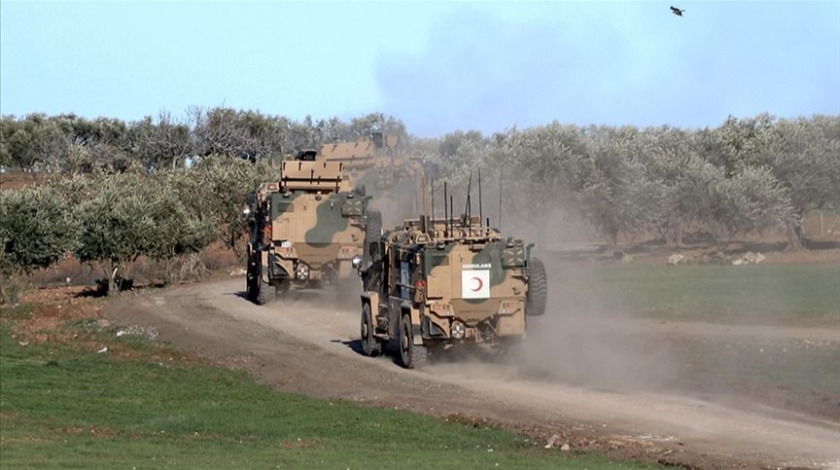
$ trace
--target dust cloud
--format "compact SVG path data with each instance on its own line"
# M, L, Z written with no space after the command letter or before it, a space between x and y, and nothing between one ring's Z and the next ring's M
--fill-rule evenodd
M655 390L668 385L678 367L667 343L652 341L648 335L635 336L627 332L629 315L614 307L601 303L595 293L594 285L600 281L590 277L574 262L565 262L554 255L544 253L549 285L549 299L546 313L540 317L529 317L528 338L520 355L518 367L528 376L543 377L575 385L611 390Z
M769 320L747 312L728 318L688 316L688 321L677 316L651 317L623 305L624 301L599 273L599 267L620 262L610 258L596 232L570 209L556 204L536 211L523 204L540 202L539 195L527 189L505 191L500 212L498 178L484 176L482 211L492 227L499 227L503 235L522 239L526 243L535 243L531 253L541 259L547 268L549 290L548 309L542 317L528 317L528 336L523 343L504 354L488 354L480 349L455 348L434 356L429 372L472 380L513 384L518 387L569 386L620 393L649 392L688 396L741 406L768 405L840 421L840 375L833 365L840 356L840 331L833 320L827 332L777 318L782 324L765 323ZM786 311L796 311L786 287L761 280L760 290L747 294ZM396 196L375 198L374 203L383 213L383 228L390 229L406 217L416 218L421 210L401 209ZM449 184L448 196L453 198L456 219L466 210L466 184ZM435 183L436 217L443 217L442 181ZM473 179L472 215L478 215L478 190ZM629 298L637 297L639 293L628 292ZM603 291L612 292L608 299Z
M379 191L374 191L372 199L370 203L370 207L378 210L382 213L382 228L386 230L392 229L396 226L402 224L405 219L417 219L422 211L422 196L417 196L418 189L416 185L411 183L407 183L394 186L385 190Z
M571 385L614 391L658 391L669 387L675 382L679 369L679 363L668 342L656 341L648 334L630 334L627 327L632 321L631 314L615 304L606 304L598 295L598 284L604 281L593 276L586 266L591 258L605 256L597 252L601 247L591 242L598 238L593 230L570 210L554 206L551 211L538 221L529 221L513 210L502 210L502 218L506 221L503 233L536 243L531 254L545 263L548 279L548 302L545 314L539 317L528 317L528 336L517 354L506 359L520 377L534 380L560 382Z
M556 206L538 220L530 219L505 199L522 199L521 195L505 194L500 213L498 191L491 187L484 190L484 216L492 216L491 225L497 227L500 218L502 235L523 239L526 243L535 243L531 254L540 258L546 266L549 286L548 309L542 317L528 317L527 339L513 350L503 354L484 354L479 351L455 351L436 358L434 366L441 373L457 373L475 379L508 381L517 380L560 383L598 389L618 391L643 390L652 391L667 387L675 381L679 365L667 342L652 341L650 335L631 335L626 330L626 325L631 322L631 316L615 306L603 304L597 296L597 283L602 281L589 276L588 271L581 268L582 259L597 255L595 245L589 243L594 233L570 211ZM456 215L465 209L465 196L456 192ZM473 193L473 214L477 215L478 198Z

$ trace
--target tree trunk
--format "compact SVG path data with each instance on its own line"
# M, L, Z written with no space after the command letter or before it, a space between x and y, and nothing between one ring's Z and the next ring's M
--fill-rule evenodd
M0 275L0 304L7 304L11 307L16 307L20 301L20 297L23 292L24 288L21 281L21 276L14 274L10 274L7 279L4 275Z
M177 282L176 276L174 275L173 270L177 263L178 259L177 257L172 257L164 260L164 285L171 285Z
M614 253L618 251L618 239L619 231L617 230L610 230L609 234L608 235L610 246L610 247L613 252Z
M113 295L119 292L119 287L116 281L116 275L119 268L117 263L112 261L111 264L111 271L105 270L106 276L108 280L108 286L106 291L106 295L109 296Z
M683 243L682 239L683 235L683 225L680 223L674 223L669 229L665 235L666 247L674 249L678 249L683 247Z
M803 249L802 236L802 227L801 222L797 221L791 221L786 224L786 230L789 243L788 250L793 251L799 251Z
M1 273L0 275L0 305L6 304L9 299L7 299L5 287L6 283L5 281L5 277Z

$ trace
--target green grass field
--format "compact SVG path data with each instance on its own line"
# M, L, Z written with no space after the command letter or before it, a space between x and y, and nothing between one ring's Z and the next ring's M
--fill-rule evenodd
M120 342L120 354L100 354L52 342L22 346L10 333L13 325L31 315L31 310L4 311L0 337L0 447L3 468L129 468L327 468L331 469L382 468L516 468L613 469L650 468L635 463L611 463L603 457L548 450L510 432L486 427L476 427L398 411L369 408L350 403L334 403L276 392L256 383L251 376L194 361L186 363L165 359L177 354L136 338ZM91 322L81 321L69 327L76 330L77 340L97 337Z
M554 274L553 285L557 286L553 298L562 303L567 302L581 309L605 309L630 313L641 316L665 316L682 319L742 322L775 322L825 320L840 320L840 265L775 264L740 266L697 265L671 266L639 264L617 265L589 265L578 263L571 269L563 269Z

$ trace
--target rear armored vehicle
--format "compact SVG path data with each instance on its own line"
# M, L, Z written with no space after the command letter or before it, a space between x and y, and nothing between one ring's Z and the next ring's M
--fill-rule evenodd
M366 223L380 232L381 223L379 213L368 209L365 193L353 187L340 162L315 161L315 151L301 151L294 160L282 162L280 181L262 183L256 191L248 195L248 217L253 233L247 247L248 257L246 288L248 298L258 304L263 305L273 296L282 294L290 288L320 287L325 284L336 286L340 294L358 292L359 284L356 269L361 262Z
M504 238L499 231L481 223L480 217L464 216L459 220L422 218L406 221L402 226L366 241L367 247L361 270L364 291L361 297L361 340L364 353L371 356L379 354L385 348L397 349L403 366L407 368L419 368L426 362L427 354L467 345L480 345L495 349L503 348L526 337L527 316L543 315L546 307L547 291L545 268L540 260L530 256L531 246L518 239Z
M415 215L422 209L421 204L423 189L420 183L426 173L422 155L416 151L410 151L401 145L398 136L375 131L368 136L349 142L330 143L323 145L318 153L317 160L342 163L345 170L352 174L356 182L367 187L370 195L374 197L378 208L387 214L398 216L396 220Z

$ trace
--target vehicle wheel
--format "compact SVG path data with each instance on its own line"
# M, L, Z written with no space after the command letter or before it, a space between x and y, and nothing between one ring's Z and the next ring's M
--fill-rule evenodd
M253 263L250 255L249 255L247 267L246 272L246 297L249 301L256 302L256 292L258 288L257 284L258 276L255 272L255 267Z
M526 305L526 314L529 316L539 316L545 313L547 302L547 290L548 290L546 273L544 265L542 261L536 258L532 258L528 260L527 270L528 278L528 295Z
M246 298L250 301L254 301L253 290L253 276L250 271L250 265L249 269L246 275Z
M254 302L258 305L266 305L270 300L270 285L264 280L263 273L264 267L260 264L258 270L255 270L255 274L258 273L253 284L254 295Z
M427 350L425 346L419 345L414 345L413 340L412 327L409 315L404 315L401 322L399 343L400 345L400 358L403 366L408 369L419 369L425 364L427 357Z
M372 319L371 310L369 304L364 304L362 308L361 323L361 340L363 353L367 356L374 357L380 354L382 347L381 343L374 334L374 327Z
M256 305L265 305L271 301L270 292L270 286L260 278L259 284L259 288L257 288L256 301Z

